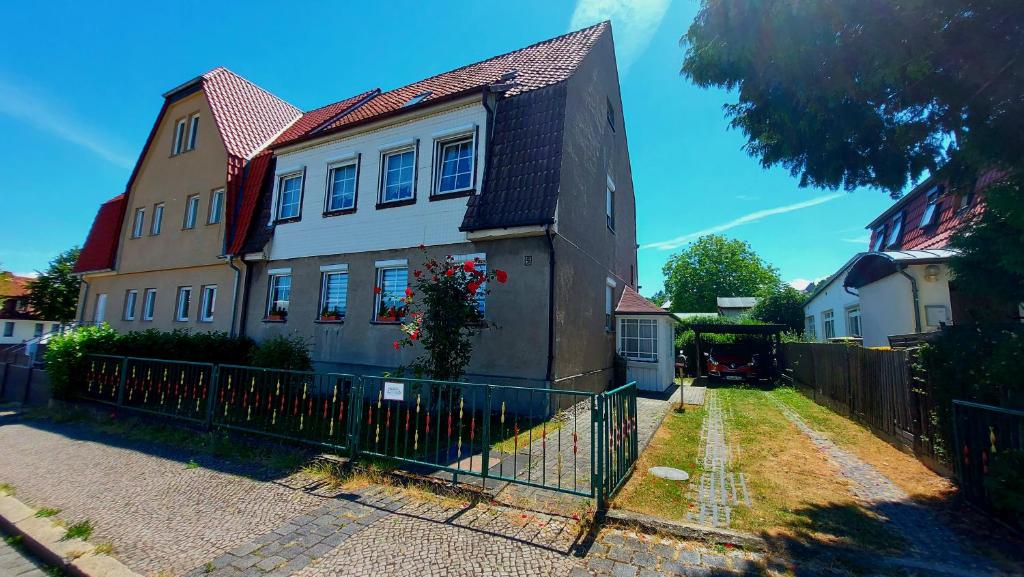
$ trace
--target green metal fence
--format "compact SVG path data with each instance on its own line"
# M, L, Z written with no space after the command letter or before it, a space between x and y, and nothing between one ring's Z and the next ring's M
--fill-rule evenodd
M598 499L599 506L624 483L637 459L636 387L634 382L604 393L472 383L279 370L253 367L96 355L87 358L89 368L80 391L82 398L198 423L321 446L343 452L354 458L366 456L467 476L478 477L485 487L489 479Z

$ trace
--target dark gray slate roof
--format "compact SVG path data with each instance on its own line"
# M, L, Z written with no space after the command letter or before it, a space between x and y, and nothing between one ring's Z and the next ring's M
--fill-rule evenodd
M482 193L470 198L460 230L467 231L553 223L560 181L562 144L567 88L566 81L551 86L500 100L496 104L493 133L489 142L486 169Z

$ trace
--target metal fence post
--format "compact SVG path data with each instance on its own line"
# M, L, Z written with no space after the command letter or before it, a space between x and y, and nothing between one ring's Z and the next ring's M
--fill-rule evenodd
M121 362L121 366L116 404L119 406L123 406L127 374L128 361L128 357L124 357Z
M483 422L483 438L482 457L481 472L482 478L481 485L483 489L486 489L487 476L489 468L490 448L490 431L491 411L492 385L487 385L485 389L485 396Z
M605 486L604 471L605 449L604 416L604 412L606 400L603 394L599 395L595 395L593 399L592 417L594 421L593 428L597 437L596 449L597 451L597 457L595 479L595 493L597 510L602 512L605 508Z
M364 391L362 376L357 376L352 379L352 384L350 388L350 398L348 410L349 411L347 427L347 440L349 448L350 460L355 461L358 455L358 441L360 432L359 421Z
M213 427L214 403L219 387L219 365L214 363L211 367L210 385L208 388L208 398L206 399L205 420L207 431Z

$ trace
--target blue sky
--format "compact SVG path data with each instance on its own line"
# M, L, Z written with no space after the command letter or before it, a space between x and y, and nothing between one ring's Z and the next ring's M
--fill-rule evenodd
M696 88L678 74L683 52L678 42L697 10L696 0L581 0L577 1L521 0L514 2L416 2L360 3L357 12L335 3L225 2L167 2L139 8L147 3L77 2L21 3L5 8L6 31L0 41L0 159L3 168L0 267L20 273L43 268L51 257L84 240L99 203L123 191L132 166L160 108L162 92L221 64L305 110L378 86L387 89L533 43L606 18L613 21L637 204L641 293L650 295L662 286L661 267L667 258L701 233L716 232L747 241L788 280L825 277L867 244L864 225L892 202L883 191L861 190L851 194L799 187L784 169L766 170L742 151L742 134L728 130L721 108L730 94Z

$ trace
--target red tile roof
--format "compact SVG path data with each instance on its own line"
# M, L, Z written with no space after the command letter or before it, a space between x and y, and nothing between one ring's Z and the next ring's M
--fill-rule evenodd
M124 215L125 204L125 195L121 194L102 204L94 220L92 227L73 270L76 273L106 270L113 268Z
M216 123L229 154L245 159L249 159L300 117L302 111L223 67L218 67L202 75L202 84Z
M20 297L28 295L29 291L28 286L33 279L30 277L15 275L10 272L0 271L0 297Z
M268 168L272 165L273 155L271 150L267 149L257 154L250 162L245 174L241 192L242 198L237 220L237 224L234 228L233 235L227 254L237 255L241 251L252 224L253 218L260 198L260 194L268 172Z
M540 42L533 45L431 77L396 89L374 95L364 103L326 125L316 124L303 133L276 140L275 146L299 141L313 137L312 130L318 127L316 135L329 133L383 117L402 110L413 97L429 91L428 96L415 106L426 106L443 99L456 96L501 81L502 75L515 71L515 75L511 82L512 86L504 95L514 96L564 81L573 73L595 43L611 26L607 21L590 27ZM343 101L317 110L337 106L341 110ZM328 121L330 116L324 113L322 122Z
M381 92L379 87L366 92L305 113L276 139L273 145L290 141L298 138L333 119L337 120L352 108L362 103L366 99L377 96Z
M633 289L627 285L625 286L619 302L615 310L615 314L649 314L670 315L670 312L659 307L644 297L639 294Z

